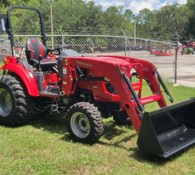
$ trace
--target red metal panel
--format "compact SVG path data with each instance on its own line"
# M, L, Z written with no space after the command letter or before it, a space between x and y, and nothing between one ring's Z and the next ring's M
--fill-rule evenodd
M33 75L30 70L26 68L23 64L17 62L15 57L7 56L5 60L5 65L3 65L1 69L4 70L9 71L16 74L22 81L24 84L29 94L29 95L34 96L39 96L39 91L37 86L35 77Z

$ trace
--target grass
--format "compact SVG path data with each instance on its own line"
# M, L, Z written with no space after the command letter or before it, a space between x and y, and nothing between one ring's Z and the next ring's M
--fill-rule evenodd
M195 174L195 168L194 164L195 160L195 148L188 149L183 152L176 155L167 160L163 160L156 157L149 157L141 154L136 146L137 135L133 127L120 126L116 126L111 118L105 120L105 135L101 138L99 142L93 145L88 145L77 143L71 141L64 125L63 120L57 120L53 118L38 118L38 117L23 127L12 128L0 126L0 160L1 164L0 169L0 175L31 175L61 175L65 174L72 175L101 175L126 175L130 174L141 175L168 175ZM170 84L167 84L170 91L177 102L189 99L189 97L195 97L195 88L179 87L174 87ZM150 106L147 110L153 110L155 106Z

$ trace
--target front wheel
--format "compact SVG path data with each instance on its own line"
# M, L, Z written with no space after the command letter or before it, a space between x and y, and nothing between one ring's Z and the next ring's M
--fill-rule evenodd
M100 113L97 108L94 105L87 102L78 102L71 106L66 116L67 118L67 122L68 132L70 133L70 137L75 141L77 141L85 143L89 143L91 144L97 142L99 139L103 134L104 128L103 124L103 120Z

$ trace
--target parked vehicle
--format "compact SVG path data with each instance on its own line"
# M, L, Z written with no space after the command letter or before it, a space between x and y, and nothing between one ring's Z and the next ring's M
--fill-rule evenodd
M161 88L165 91L168 96L170 101L174 101L161 78L155 66L151 63L147 61L130 57L120 56L98 56L94 57L88 56L83 56L72 50L68 49L58 48L51 50L46 47L46 36L44 30L43 17L38 9L30 7L13 6L9 8L6 15L0 15L1 27L0 32L8 32L12 51L12 55L7 55L1 68L2 72L0 79L0 123L13 126L25 124L34 113L60 114L66 117L68 131L73 140L88 143L94 143L98 141L103 134L104 128L102 114L106 116L111 115L117 116L120 119L128 117L138 134L138 147L144 153L157 155L163 157L168 157L194 144L195 140L195 98L167 107ZM14 50L14 36L10 19L11 12L16 9L22 9L31 10L35 12L39 15L40 19L42 42L35 38L29 38L26 45L25 52L25 59L15 55ZM149 113L144 111L144 105L153 102L157 102L161 109ZM142 90L142 86L144 79L152 91L152 95L143 97ZM132 76L136 76L138 81L133 83L131 80Z

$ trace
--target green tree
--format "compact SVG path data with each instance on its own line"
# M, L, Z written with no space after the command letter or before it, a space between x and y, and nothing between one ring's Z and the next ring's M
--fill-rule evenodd
M55 28L58 28L58 30L62 30L63 29L75 31L78 30L83 27L84 23L83 24L83 20L81 17L85 10L84 7L82 0L71 0L73 1L65 0L60 0L53 3L53 8L54 24Z
M158 32L162 34L166 34L170 39L176 34L180 36L180 37L184 37L185 35L185 31L188 24L188 20L190 15L190 13L187 6L181 6L177 4L172 4L174 5L167 5L163 7L159 10L157 14L158 24Z
M34 6L41 10L44 18L45 27L48 34L51 30L51 23L50 8L52 4L53 12L54 32L59 33L60 31L78 34L102 34L123 35L120 29L123 29L128 36L133 36L134 24L132 20L133 12L127 8L124 12L124 6L117 6L119 7L111 6L105 10L100 6L95 5L94 1L74 0L0 0L0 7L1 13L5 13L8 6L17 5ZM195 0L188 0L186 5L172 4L174 5L167 5L158 10L153 11L146 9L141 10L136 17L137 37L152 38L163 40L170 40L176 33L182 38L195 38ZM39 32L38 28L39 22L36 15L25 11L21 12L17 10L13 12L12 22L16 32L28 33L32 32L33 33Z
M187 7L185 8L188 8L190 13L191 13L189 18L189 22L187 28L186 35L187 37L193 39L191 38L195 38L195 10L194 12L195 6L195 1L193 0L187 0L187 5L186 5Z
M137 26L137 31L140 33L138 33L140 37L148 38L153 37L157 30L157 26L156 13L146 8L142 10L141 10L136 18Z
M10 4L9 0L0 0L0 7L3 8L1 7L6 7L10 5Z
M87 29L83 32L90 32L92 34L98 34L102 32L103 30L104 32L104 26L102 24L102 20L103 16L102 13L101 8L100 6L96 6L94 2L91 1L85 4L84 5L85 11L81 16L81 18L83 21L84 28Z
M123 27L124 32L125 30L126 35L131 36L133 36L134 26L133 22L131 21L133 14L133 12L131 10L127 9L126 8L124 15L125 23Z
M120 10L121 6L120 8L113 6L112 6L110 7L104 12L103 11L104 15L104 16L103 20L105 28L107 29L108 33L113 34L121 34L121 29L124 29L125 27L125 23L124 14L123 16L120 12Z

